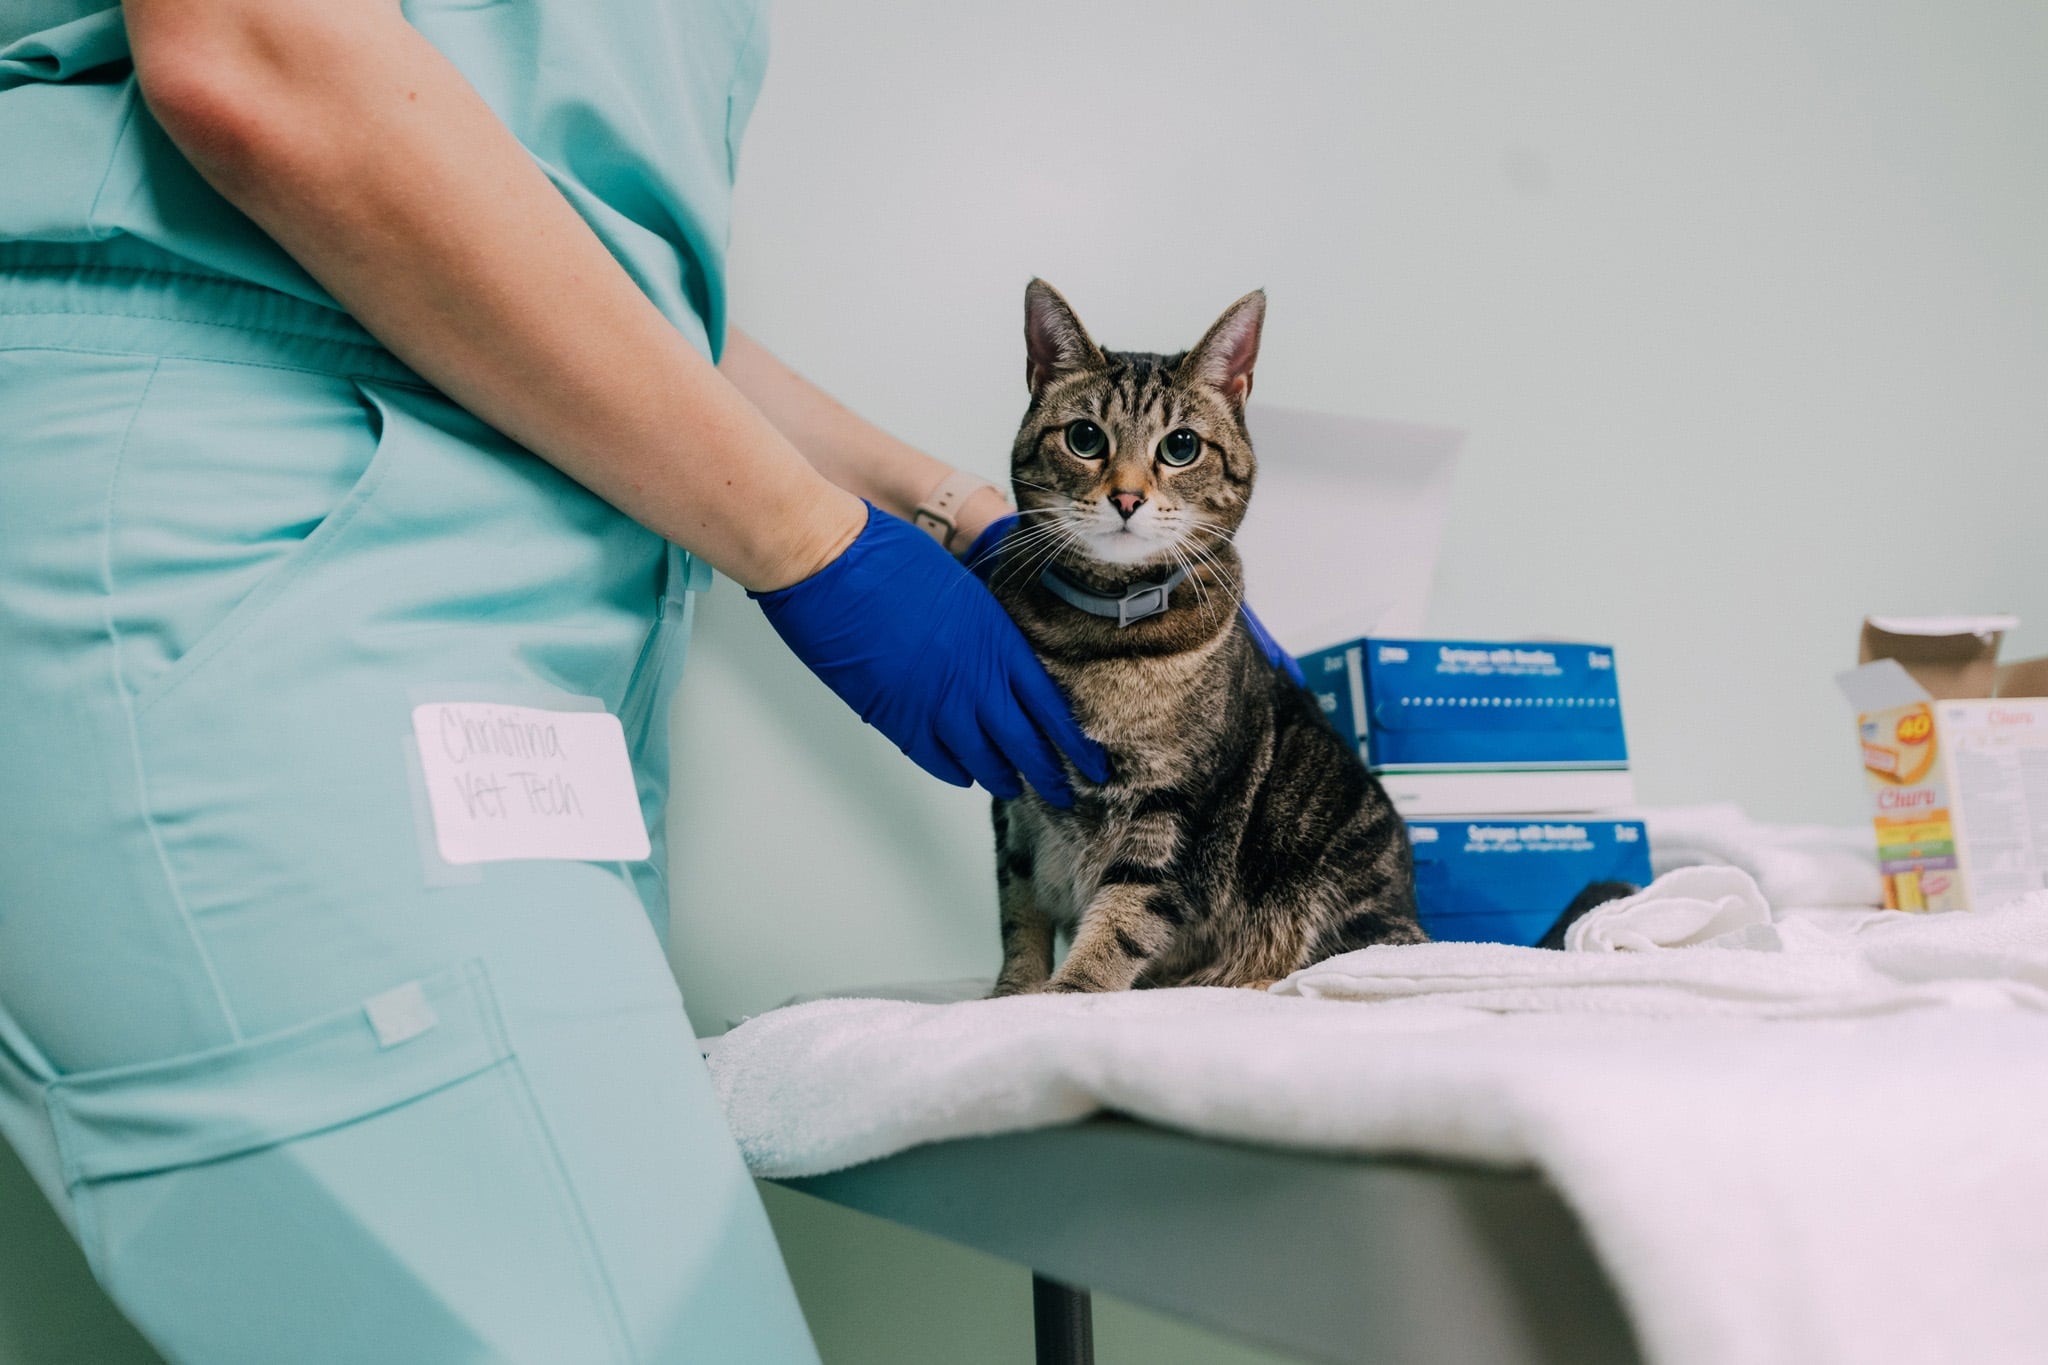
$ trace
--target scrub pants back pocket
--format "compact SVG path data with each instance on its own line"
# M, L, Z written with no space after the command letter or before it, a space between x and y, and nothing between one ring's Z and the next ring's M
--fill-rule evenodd
M613 1296L544 1121L501 1024L482 963L472 962L291 1030L189 1057L58 1079L47 1095L87 1259L116 1302L171 1361L274 1365L277 1342L292 1341L294 1363L493 1361L613 1361L631 1357Z

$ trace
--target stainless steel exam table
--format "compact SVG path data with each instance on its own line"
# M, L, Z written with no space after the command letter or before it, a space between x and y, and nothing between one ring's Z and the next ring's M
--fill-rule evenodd
M1629 1327L1572 1214L1548 1185L1533 1174L1418 1162L1322 1156L1221 1142L1104 1116L1066 1127L935 1144L834 1174L776 1183L1030 1267L1039 1365L1085 1365L1093 1360L1089 1292L1101 1291L1252 1344L1331 1365L1599 1365L1640 1360Z

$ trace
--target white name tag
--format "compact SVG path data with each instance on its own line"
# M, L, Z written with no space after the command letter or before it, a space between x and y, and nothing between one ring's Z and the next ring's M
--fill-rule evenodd
M650 847L620 721L605 711L559 711L483 703L431 703L414 707L412 720L441 857L451 865L526 859L636 861L648 858Z

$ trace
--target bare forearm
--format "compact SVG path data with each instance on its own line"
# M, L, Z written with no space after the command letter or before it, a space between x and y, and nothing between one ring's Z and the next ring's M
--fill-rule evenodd
M917 507L953 470L951 466L866 421L800 375L738 328L731 328L720 368L734 385L797 446L810 463L835 484L907 519ZM1012 509L999 490L987 489L974 495L957 513L953 548L960 551L993 520Z
M826 482L780 432L667 323L459 73L403 20L395 4L130 0L126 8L142 91L167 131L210 183L271 234L373 334L452 398L658 533L680 542L750 588L781 587L828 563L861 527L857 501Z

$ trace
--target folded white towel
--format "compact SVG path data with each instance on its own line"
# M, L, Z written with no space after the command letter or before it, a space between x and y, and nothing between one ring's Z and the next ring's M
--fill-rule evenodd
M1775 927L1804 929L1773 953L1709 948L1561 953L1474 943L1374 948L1316 965L1269 994L1218 989L1023 997L945 1005L838 999L769 1012L715 1043L711 1070L743 1152L761 1175L815 1174L931 1141L1058 1123L1104 1108L1220 1138L1362 1154L1415 1154L1538 1167L1573 1206L1627 1306L1649 1357L1662 1365L2036 1365L2048 1352L2048 1054L2048 895L2004 911L1942 916L1777 916Z
M1564 936L1567 952L1633 951L1688 946L1725 940L1728 946L1771 948L1778 946L1777 940L1748 932L1770 926L1771 909L1751 876L1731 866L1685 866L1664 874L1640 894L1594 907L1571 925Z
M1689 868L1664 875L1641 895L1596 908L1580 925L1607 911L1612 923L1593 927L1611 940L1588 950L1553 953L1498 944L1442 942L1391 950L1367 949L1326 959L1274 985L1272 993L1330 1000L1456 1004L1495 1012L1742 1016L1761 1019L1852 1018L1944 1005L1980 1006L1988 1003L2048 1013L2048 896L2040 896L2037 915L2019 909L1969 916L1919 916L1890 912L1801 911L1777 926L1747 874L1733 868Z

